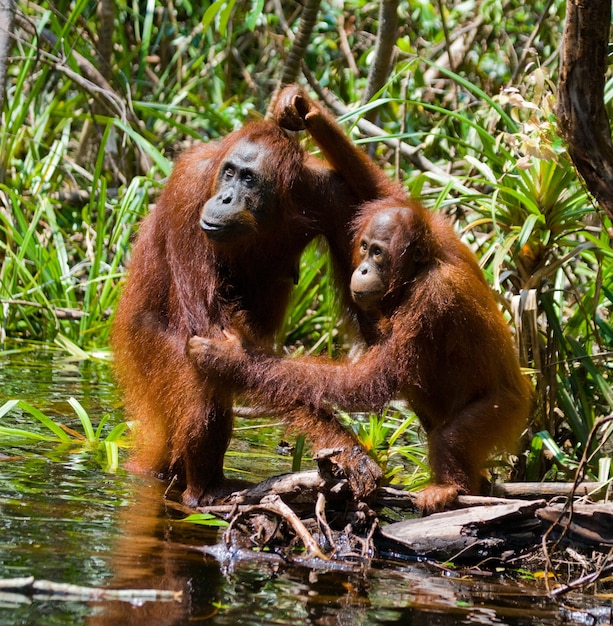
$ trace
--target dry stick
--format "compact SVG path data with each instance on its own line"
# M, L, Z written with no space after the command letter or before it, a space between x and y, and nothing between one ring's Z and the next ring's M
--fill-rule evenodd
M613 565L609 565L603 567L597 571L583 576L565 585L559 587L553 590L549 591L549 596L554 598L573 590L591 584L595 582L604 576L613 572Z
M288 505L284 503L280 497L276 495L270 495L263 498L260 504L244 507L236 507L240 511L239 515L242 516L253 511L262 511L274 514L285 520L290 524L297 536L302 542L307 552L307 558L315 557L325 560L329 560L329 558L321 552L318 544L306 528L300 519ZM211 510L219 507L209 507L208 510Z
M447 25L447 21L445 17L445 7L443 4L442 0L437 0L438 7L443 30L446 51L448 59L448 63L450 71L456 73L451 42ZM457 84L454 80L452 83L454 108L457 108L457 102L458 98L457 94L458 90Z
M293 32L290 27L287 20L285 18L284 12L284 8L283 4L281 0L273 0L275 11L281 28L290 42L293 43L295 37ZM296 3L297 7L293 15L290 16L290 22L292 23L300 14L301 10L300 5Z
M373 538L375 532L379 527L379 519L377 515L372 512L368 506L362 503L364 508L369 512L372 513L372 522L371 526L367 535L363 540L362 545L362 557L366 558L371 550Z
M339 17L339 22L337 25L337 31L339 35L340 47L341 51L343 54L351 72L356 78L360 76L360 71L355 60L353 53L349 44L345 27L345 21L343 13Z
M49 311L58 319L78 320L89 315L87 312L77 309L62 307L55 307L35 302L19 299L0 299L0 304L3 304L19 306L25 306L42 309Z
M228 542L229 532L240 519L256 511L268 512L280 517L289 523L298 537L303 543L307 552L307 557L317 557L328 561L327 556L322 553L317 543L296 514L278 495L273 493L263 497L259 503L246 505L236 504L207 506L198 508L198 510L222 517L227 516L231 517L230 524L223 535Z
M556 521L555 520L543 535L541 543L545 559L545 570L546 574L549 570L550 566L554 568L550 558L550 552L546 542L555 527L561 526L563 530L560 537L554 544L554 549L564 537L571 525L573 514L573 500L575 493L581 482L584 476L588 463L596 452L592 453L589 452L597 432L604 424L613 421L613 414L596 421L588 437L578 469L575 475L575 480L573 484L573 488L567 500L566 504L562 509ZM545 577L547 591L550 592L547 574ZM563 523L563 518L568 512L568 519ZM605 444L606 440L600 443Z
M10 42L14 24L16 4L14 0L0 0L0 111L3 109L7 61L10 48ZM0 176L0 181L3 179Z
M58 583L46 580L36 580L33 576L9 579L0 579L0 589L9 590L19 590L23 591L32 590L55 595L66 596L66 599L72 599L76 597L85 600L109 600L132 601L137 600L148 601L171 600L179 602L182 598L182 591L178 591L151 589L111 589L92 587L63 583Z
M579 496L591 496L596 499L600 499L600 494L608 484L601 482L593 482L589 481L576 483L546 482L542 483L532 482L505 483L495 484L492 489L493 495L502 498L516 499L531 498L545 498Z
M400 134L402 135L406 132L407 114L406 116L407 106L408 76L404 76L400 82L400 95L401 99L400 112ZM394 150L394 167L396 180L401 180L402 173L401 172L401 158L400 147L398 144Z
M326 499L323 493L319 492L317 498L315 509L315 514L321 530L325 535L334 552L336 549L336 545L333 538L332 533L326 518L325 508L326 504Z

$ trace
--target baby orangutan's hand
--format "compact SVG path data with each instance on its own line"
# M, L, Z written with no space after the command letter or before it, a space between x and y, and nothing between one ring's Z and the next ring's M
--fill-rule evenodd
M202 337L195 335L188 340L187 347L187 354L200 370L205 373L223 376L232 376L238 366L246 358L246 353L238 336L224 330L225 339Z

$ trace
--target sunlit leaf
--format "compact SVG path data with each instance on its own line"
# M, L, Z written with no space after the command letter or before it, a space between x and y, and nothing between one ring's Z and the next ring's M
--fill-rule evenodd
M229 523L214 516L214 515L206 513L196 513L190 515L183 519L177 521L183 522L209 526L220 527L227 527Z

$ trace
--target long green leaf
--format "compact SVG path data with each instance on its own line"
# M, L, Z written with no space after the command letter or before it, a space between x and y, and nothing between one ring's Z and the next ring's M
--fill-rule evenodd
M69 403L75 411L83 427L85 434L86 438L89 442L93 442L96 440L92 423L88 414L78 400L71 396L68 400Z
M37 420L56 436L61 442L70 442L71 438L64 430L49 418L41 411L30 404L22 400L9 400L0 409L0 417L4 416L7 413L15 408L19 408L28 413Z

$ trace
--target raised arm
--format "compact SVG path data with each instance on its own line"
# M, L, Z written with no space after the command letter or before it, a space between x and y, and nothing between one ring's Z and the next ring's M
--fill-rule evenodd
M295 359L270 356L256 349L244 349L237 337L228 335L227 341L194 336L188 341L187 352L193 363L207 376L230 380L233 387L244 392L257 405L271 411L297 430L306 434L317 449L330 448L339 450L334 456L334 461L348 479L352 492L363 497L373 492L382 477L382 471L368 455L352 433L344 428L335 418L334 406L350 410L372 410L385 404L395 391L390 387L392 379L385 371L382 356L376 348L357 363L335 363L320 357L316 359L300 358Z
M327 111L318 103L312 100L299 85L290 85L281 92L275 106L274 113L278 124L284 128L294 131L306 129L320 148L323 154L332 167L339 173L362 202L378 199L384 197L398 196L402 198L404 194L398 185L388 179L384 172L358 147L353 144L343 129Z
M372 347L356 361L342 361L336 362L321 356L316 357L284 358L267 355L258 350L243 347L237 337L231 337L226 341L195 336L188 343L188 354L198 368L210 375L230 379L259 405L274 409L274 413L281 413L305 406L314 411L328 411L333 407L351 411L380 409L400 391L397 360L388 349L394 342L386 342Z

